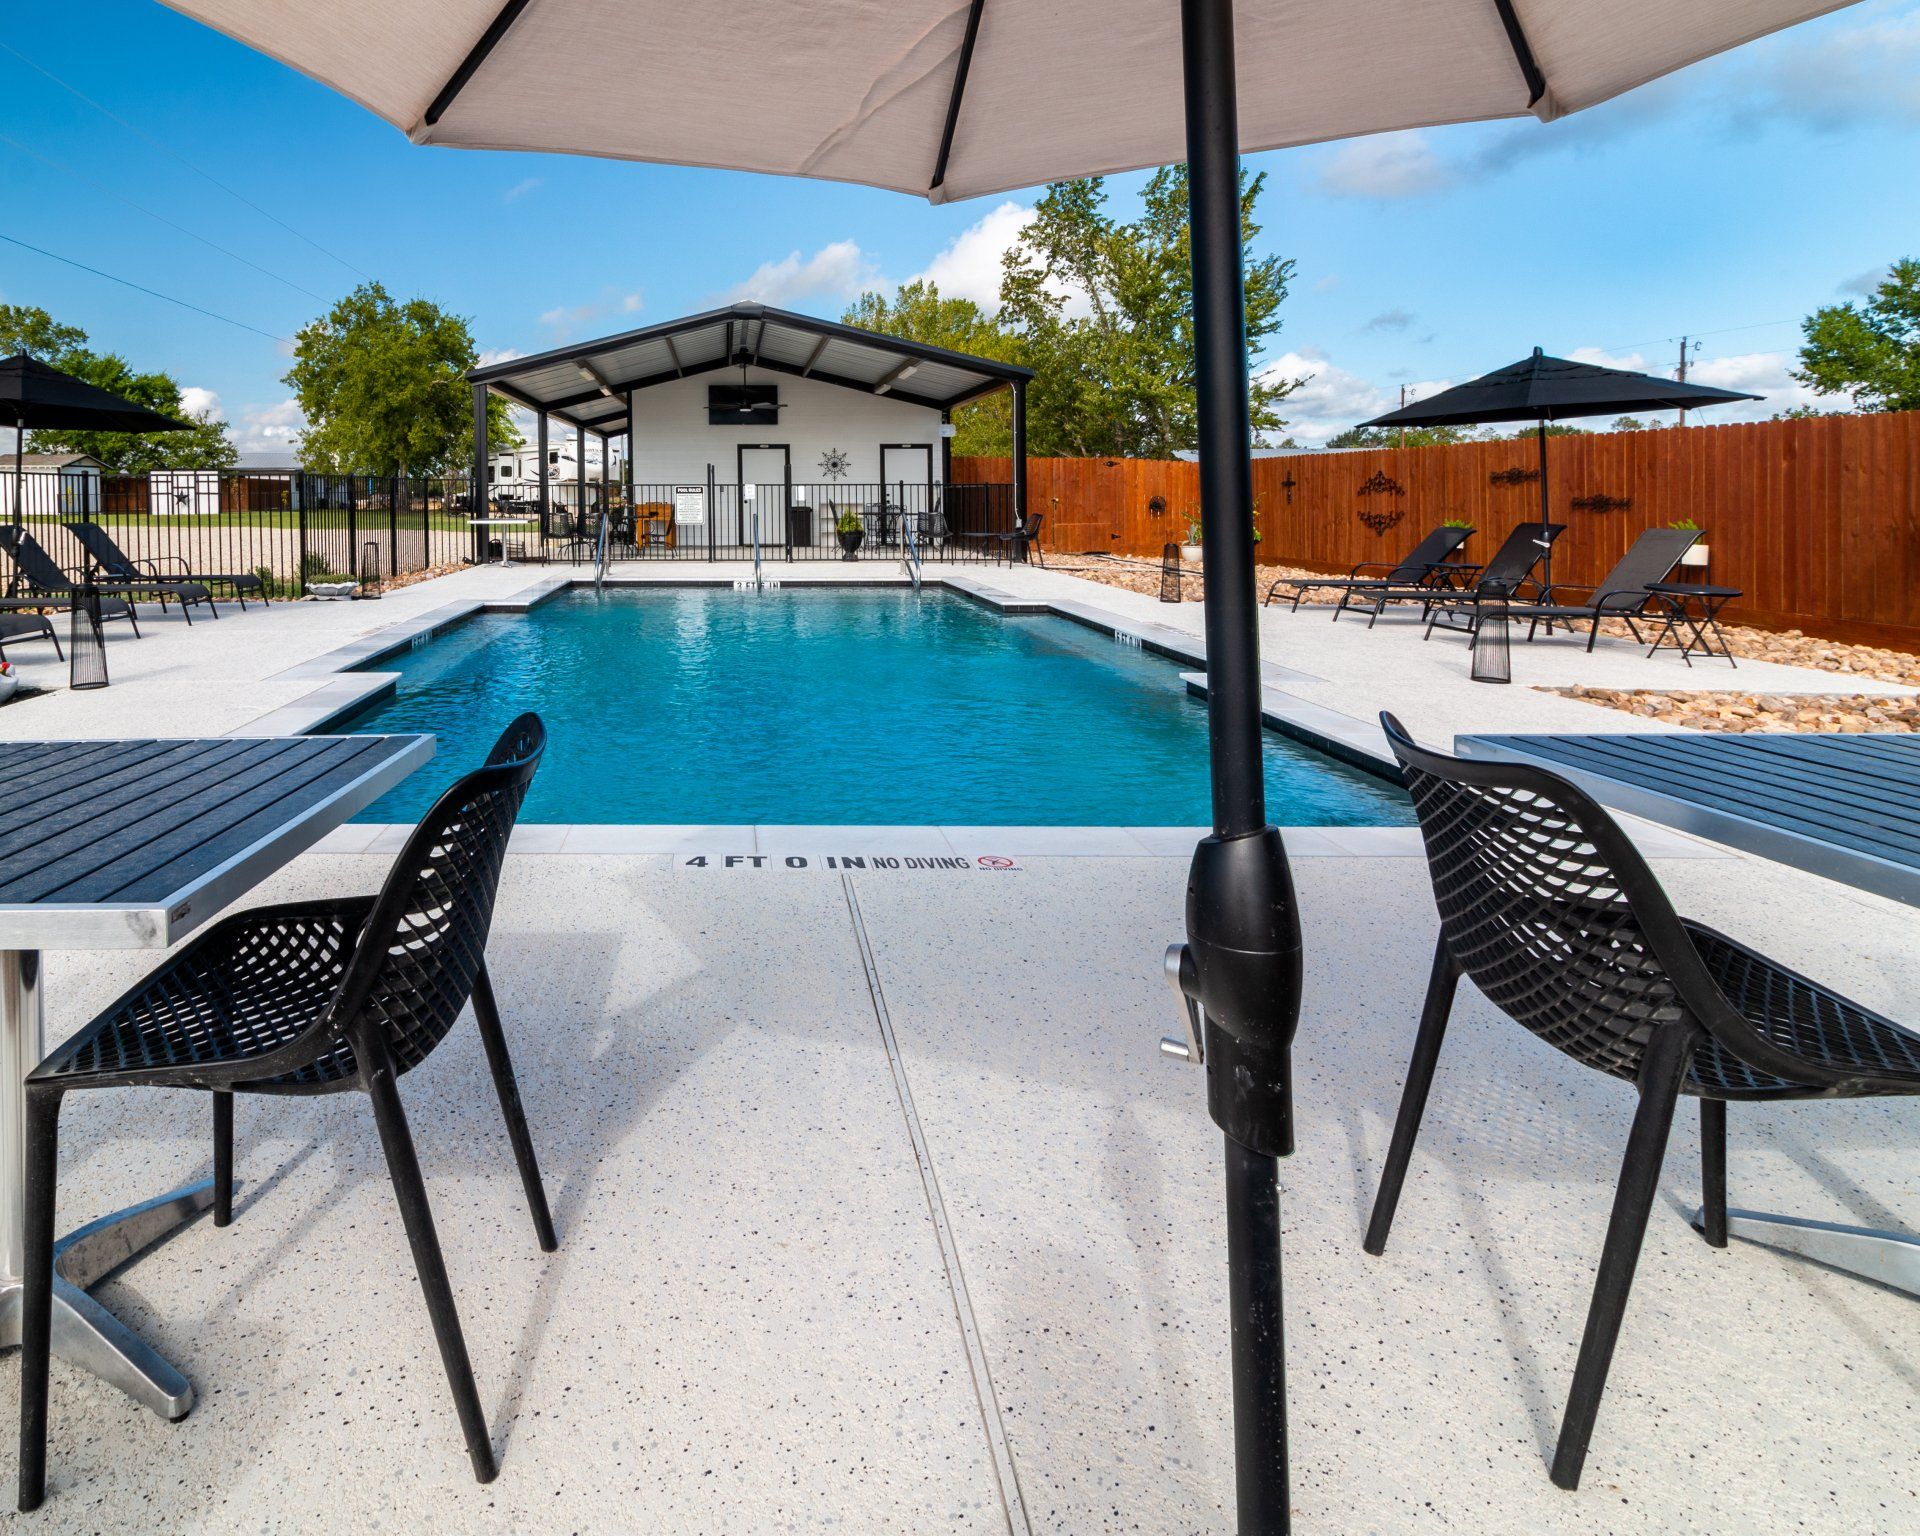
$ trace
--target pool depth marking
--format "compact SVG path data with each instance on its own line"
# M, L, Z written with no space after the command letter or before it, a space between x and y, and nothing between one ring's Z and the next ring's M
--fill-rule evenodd
M913 871L1005 873L1020 871L1021 865L1011 856L991 854L972 856L922 854L898 856L871 854L824 855L820 854L698 853L675 856L675 871L734 870L772 870L784 872Z

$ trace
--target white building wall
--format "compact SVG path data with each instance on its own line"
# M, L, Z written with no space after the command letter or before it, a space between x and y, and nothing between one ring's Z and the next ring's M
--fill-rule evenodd
M880 480L880 444L922 443L930 450L932 478L938 483L941 472L941 422L938 410L781 373L749 368L746 383L777 385L781 405L779 426L719 427L707 425L708 386L742 382L739 369L729 368L643 389L634 396L633 480L637 486L703 485L711 462L717 484L732 485L736 481L737 446L779 442L790 446L793 482L802 485L832 483L819 467L822 455L832 448L847 453L851 465L840 483L873 485ZM918 475L918 455L889 455L889 473L897 479L904 464Z

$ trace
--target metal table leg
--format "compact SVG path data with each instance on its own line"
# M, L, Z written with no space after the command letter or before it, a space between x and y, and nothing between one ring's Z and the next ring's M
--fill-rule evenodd
M195 1389L173 1366L86 1293L89 1288L212 1204L212 1182L205 1181L92 1222L56 1242L51 1338L53 1353L85 1368L167 1419L180 1419L192 1409ZM24 1077L43 1056L42 956L38 951L0 951L0 1348L20 1342L24 1240Z
M1729 1235L1808 1258L1920 1297L1920 1239L1898 1233L1738 1209L1727 1210ZM1695 1212L1694 1226L1703 1228L1704 1212Z

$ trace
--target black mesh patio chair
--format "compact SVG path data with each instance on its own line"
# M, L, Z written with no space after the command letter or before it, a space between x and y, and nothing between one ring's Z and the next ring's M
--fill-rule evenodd
M1004 531L983 534L976 536L986 545L997 545L1010 562L1031 558L1033 562L1045 567L1044 555L1039 540L1046 513L1035 513L1026 519L1024 525L1018 524Z
M1432 529L1401 562L1363 562L1353 567L1347 577L1280 578L1270 585L1262 606L1270 605L1281 588L1293 587L1292 610L1296 611L1307 592L1400 589L1439 584L1451 567L1452 557L1475 531L1470 527L1443 525Z
M266 604L269 600L265 582L257 572L196 572L182 555L164 555L137 560L126 555L105 527L97 523L78 521L64 524L107 577L137 582L145 580L197 588L225 587L239 601L244 612L249 594Z
M204 606L214 618L220 617L210 589L197 581L179 577L153 576L139 571L122 556L110 566L95 551L96 540L91 537L95 532L105 538L106 531L91 523L68 523L63 525L76 534L92 566L93 583L97 589L115 593L129 600L136 596L157 599L164 613L170 600L179 602L184 616L191 626L193 606ZM81 528L89 531L88 538L78 535ZM106 537L105 543L112 548L112 540Z
M1581 601L1567 602L1562 595L1579 589L1558 585L1548 590L1539 603L1513 603L1508 610L1510 618L1529 620L1528 637L1530 641L1543 621L1550 631L1556 622L1569 628L1583 620L1590 626L1586 649L1593 651L1601 622L1610 617L1624 620L1637 642L1645 643L1637 623L1651 597L1648 586L1667 580L1684 555L1701 536L1699 530L1660 528L1643 531L1612 570Z
M213 1094L215 1224L231 1221L233 1102L237 1094L313 1095L354 1090L367 1093L475 1475L483 1483L496 1475L493 1453L397 1081L430 1055L471 999L541 1249L552 1252L557 1243L485 962L485 947L508 838L543 751L546 733L537 715L523 714L507 728L482 767L462 777L437 800L408 840L378 894L256 908L222 920L120 998L39 1065L26 1079L26 1225L22 1343L19 1508L32 1510L44 1497L57 1131L62 1098L77 1090L131 1086L190 1088Z
M1582 1064L1634 1084L1639 1093L1551 1475L1562 1489L1578 1485L1637 1264L1679 1094L1700 1098L1703 1153L1703 1236L1714 1247L1727 1245L1726 1103L1920 1094L1920 1036L1721 934L1677 914L1640 853L1600 804L1557 775L1530 766L1461 760L1417 746L1392 715L1381 720L1402 769L1420 824L1442 927L1407 1079L1364 1248L1384 1253L1460 976L1465 975L1508 1017Z
M4 551L12 562L19 579L16 596L37 607L58 612L70 611L81 583L80 578L61 569L40 544L23 528L0 525L0 551ZM139 634L136 612L129 595L120 595L112 583L106 583L98 599L102 622L125 618L137 638Z
M60 648L57 631L50 618L39 612L11 611L13 604L0 599L0 661L6 661L4 644L40 638L48 639L53 644L57 660L65 660Z

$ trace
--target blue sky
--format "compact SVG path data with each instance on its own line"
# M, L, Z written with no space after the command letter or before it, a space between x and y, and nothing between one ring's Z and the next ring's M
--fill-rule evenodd
M163 366L230 421L248 462L286 462L298 418L283 382L288 336L365 275L470 316L480 346L493 356L627 328L746 296L834 316L859 289L921 275L991 303L999 258L1034 194L934 208L895 194L829 184L568 158L423 149L332 92L148 0L12 0L0 44L0 232L243 323L245 330L0 242L0 300L41 305L141 366ZM1670 371L1682 332L1703 338L1693 377L1766 393L1759 416L1806 398L1786 376L1802 315L1862 290L1889 261L1920 250L1920 0L1869 0L1557 124L1510 123L1401 134L1251 158L1269 177L1260 247L1299 263L1268 366L1308 381L1289 404L1295 435L1309 443L1398 401L1512 360L1532 347ZM1110 183L1117 207L1132 203L1140 177ZM99 105L89 105L31 66L41 65Z

